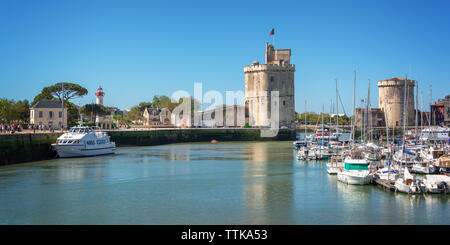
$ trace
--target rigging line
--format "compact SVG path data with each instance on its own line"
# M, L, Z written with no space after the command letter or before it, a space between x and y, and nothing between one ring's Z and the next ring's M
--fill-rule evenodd
M338 96L341 103L342 107L343 110L345 115L347 115L345 109L345 108L342 102L339 92L338 91Z

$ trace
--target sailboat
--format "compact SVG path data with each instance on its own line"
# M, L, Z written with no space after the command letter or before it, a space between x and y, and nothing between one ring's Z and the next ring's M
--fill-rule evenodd
M361 151L355 151L351 149L349 156L346 157L344 161L344 168L338 172L337 177L338 181L349 184L356 184L363 185L372 183L373 176L370 171L368 167L369 163L364 157ZM353 112L355 112L355 98L356 76L356 70L355 72L354 84L353 101L354 99L353 108ZM352 149L354 142L354 122L352 122Z
M336 175L339 171L341 169L344 167L344 159L342 156L334 155L335 156L331 156L331 157L327 163L326 166L327 173L331 175Z
M418 181L415 181L415 180L414 176L410 174L407 167L405 165L404 169L404 173L402 178L398 178L395 183L394 185L396 190L400 192L411 194L414 194L421 193L421 189L420 189Z

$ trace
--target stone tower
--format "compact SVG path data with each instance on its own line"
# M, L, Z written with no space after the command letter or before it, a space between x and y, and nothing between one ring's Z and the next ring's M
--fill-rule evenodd
M379 106L387 115L387 122L389 127L399 127L403 126L403 116L405 99L407 99L406 102L407 118L406 125L412 126L415 122L414 93L415 81L399 78L393 78L385 80L378 81L379 95ZM406 86L406 97L405 94L405 84Z
M266 43L265 64L260 64L256 61L250 65L244 67L245 79L245 105L248 112L248 118L250 126L263 127L270 126L271 110L271 91L279 91L279 101L278 105L279 111L279 128L287 127L295 130L295 112L294 89L294 79L295 65L290 64L291 49L283 49L275 50L273 45Z

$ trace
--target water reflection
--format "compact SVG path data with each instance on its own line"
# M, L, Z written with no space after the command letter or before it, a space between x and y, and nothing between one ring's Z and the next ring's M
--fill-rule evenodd
M374 186L353 186L338 182L336 176L327 175L325 168L326 161L298 161L292 147L292 142L221 142L217 144L202 143L188 144L177 144L147 147L118 148L115 155L89 158L59 159L12 166L0 167L0 224L449 224L450 216L448 209L450 195L408 195L390 192Z
M244 168L243 204L245 209L245 224L279 224L294 223L291 213L294 209L293 202L293 172L290 166L292 161L281 162L280 159L284 159L291 154L291 150L285 148L284 144L275 144L268 142L251 143L245 146L245 153L250 159L245 161Z

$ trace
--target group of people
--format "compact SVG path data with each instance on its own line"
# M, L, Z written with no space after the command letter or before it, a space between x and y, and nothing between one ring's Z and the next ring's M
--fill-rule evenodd
M19 132L23 131L23 128L21 124L13 123L14 124L1 123L0 126L0 133L12 133Z
M55 130L55 128L45 125L41 124L39 125L29 125L29 127L34 133L38 130L39 131L47 131L54 132Z

